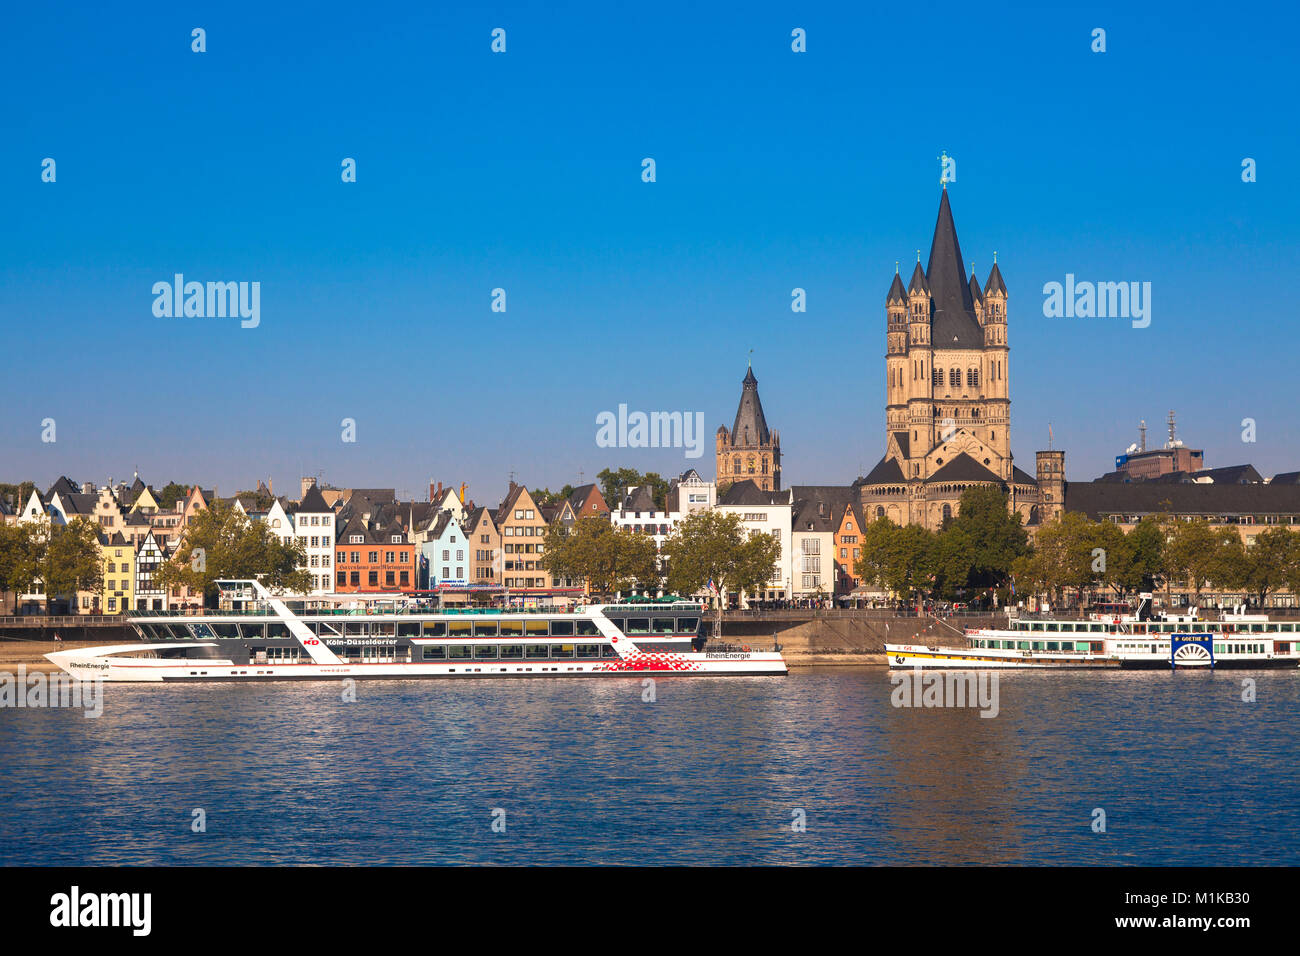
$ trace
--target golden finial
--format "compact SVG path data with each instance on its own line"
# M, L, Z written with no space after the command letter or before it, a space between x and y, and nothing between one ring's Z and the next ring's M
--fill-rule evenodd
M896 275L899 274L899 260L896 260Z

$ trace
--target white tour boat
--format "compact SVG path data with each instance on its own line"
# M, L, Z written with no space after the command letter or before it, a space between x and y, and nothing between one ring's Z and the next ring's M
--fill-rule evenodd
M1238 608L1221 613L1218 620L1202 620L1194 607L1186 614L1150 614L1151 594L1143 592L1137 612L1131 615L1094 615L1089 619L1011 618L1007 628L967 629L965 648L906 644L885 644L890 668L1165 668L1296 668L1300 661L1300 621L1272 621L1265 615L1251 615Z
M291 609L290 604L322 603L314 598L276 597L256 580L219 581L222 608L197 615L141 614L129 619L141 642L57 651L44 656L78 679L132 682L375 679L422 678L738 676L785 675L788 671L782 653L714 643L707 639L699 603L677 600L593 605L573 610L341 608Z

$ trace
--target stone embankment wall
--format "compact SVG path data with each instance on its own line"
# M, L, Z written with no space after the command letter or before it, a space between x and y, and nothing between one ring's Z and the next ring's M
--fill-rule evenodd
M961 616L948 618L895 616L871 611L810 612L772 612L768 614L724 619L723 639L733 643L747 643L754 647L770 648L775 638L790 665L863 664L885 664L884 643L910 643L937 646L965 646L964 628L1006 627L1005 615Z

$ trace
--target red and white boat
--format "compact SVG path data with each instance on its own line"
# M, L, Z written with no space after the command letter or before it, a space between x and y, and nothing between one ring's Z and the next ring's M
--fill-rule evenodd
M676 600L591 605L573 610L538 610L305 607L316 599L274 596L256 580L220 581L221 609L196 615L140 614L129 619L141 642L57 651L44 656L79 679L123 682L305 680L430 678L736 676L780 676L789 673L781 653L710 642L705 635L699 603Z

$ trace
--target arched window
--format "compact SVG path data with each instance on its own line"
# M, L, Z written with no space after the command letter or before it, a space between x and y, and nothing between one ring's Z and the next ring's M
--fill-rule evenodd
M951 520L952 514L950 505L944 504L942 510L942 518L945 523Z
M974 368L967 369L967 387L978 387L979 381L979 374L978 370Z
M765 456L761 461L761 470L764 475L768 474L768 460Z
M939 387L943 385L943 370L936 367L932 371L932 386Z
M949 370L949 387L956 388L961 385L961 373L959 369L954 368Z
M747 459L748 473L752 475L756 473L755 466L755 459L751 456Z
M884 510L883 506L877 506L876 511L876 517L881 519L884 515Z
M741 472L741 461L740 456L736 455L733 459L733 474L739 475Z

